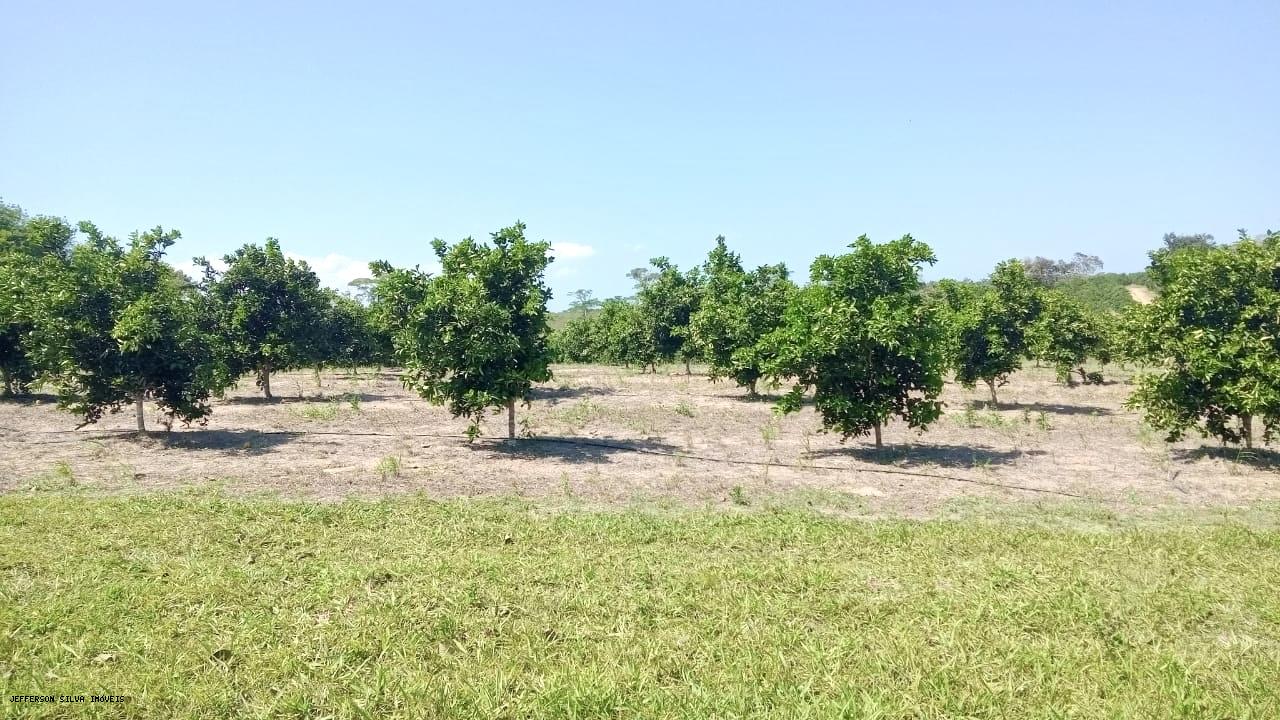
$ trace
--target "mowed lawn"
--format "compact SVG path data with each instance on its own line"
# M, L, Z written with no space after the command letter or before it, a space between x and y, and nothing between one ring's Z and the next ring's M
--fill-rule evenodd
M621 717L950 718L1280 718L1280 532L1227 520L1216 524L1124 524L1084 529L1008 520L857 521L798 511L557 510L501 500L435 502L415 497L327 504L186 494L115 497L37 493L0 496L0 672L8 715L175 718L306 717L610 718ZM12 705L9 694L132 695L124 705Z

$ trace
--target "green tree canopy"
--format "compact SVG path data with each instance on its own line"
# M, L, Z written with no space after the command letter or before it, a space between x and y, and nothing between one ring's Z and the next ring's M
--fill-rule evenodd
M220 353L228 369L236 376L252 371L265 397L272 398L270 378L272 372L305 366L320 359L325 345L325 319L329 301L321 290L319 280L306 263L286 258L277 239L269 238L263 246L248 244L223 258L227 269L219 274L205 258L194 258L205 269L201 286L209 300L209 308L220 330Z
M998 264L985 287L962 285L949 280L941 282L935 297L939 304L948 336L948 353L957 379L964 387L973 388L979 380L988 386L993 404L998 403L997 387L1006 383L1009 374L1015 372L1029 352L1028 333L1041 313L1043 304L1041 288L1028 276L1022 263L1015 259Z
M75 246L63 263L46 256L37 281L43 288L41 302L33 305L32 349L51 382L58 388L60 403L91 423L131 402L136 406L138 430L145 429L143 400L153 398L166 416L189 422L204 419L210 411L207 399L225 386L226 377L212 357L203 303L188 280L162 261L166 250L181 235L158 227L144 233L134 233L125 247L89 223L80 223L88 241Z
M703 266L703 285L699 306L689 320L689 334L698 351L710 364L710 378L730 377L753 395L769 361L768 348L760 341L781 325L784 312L797 289L790 280L785 265L764 265L749 273L744 270L739 256L728 249L725 239L720 236Z
M808 389L814 390L814 403L826 429L838 431L845 438L874 433L877 448L881 446L881 427L895 416L921 431L940 416L941 405L937 398L943 387L942 331L921 294L919 272L922 266L936 261L932 249L908 235L878 246L864 235L851 245L852 252L837 256L819 256L811 267L811 284L801 290L786 311L783 326L768 337L774 359L772 375L796 378L792 390L777 404L781 412L798 412Z
M605 357L605 344L602 334L603 325L598 317L585 316L572 318L561 328L550 333L554 362L584 363L600 361Z
M622 298L610 298L604 302L596 320L599 325L598 335L600 347L599 359L605 362L627 366L636 365L642 368L653 365L658 358L650 327L637 304Z
M1031 355L1054 366L1060 380L1070 385L1075 385L1074 375L1078 375L1086 384L1103 382L1100 372L1088 373L1083 365L1090 356L1105 364L1110 362L1112 354L1112 316L1089 312L1081 305L1060 291L1050 289L1042 294L1041 312L1026 334Z
M323 289L327 303L324 316L324 324L319 355L323 362L346 366L354 369L362 365L383 364L391 361L391 345L389 337L372 319L370 309L356 299L331 289Z
M65 220L49 217L28 217L19 206L0 203L0 396L25 395L35 380L39 369L29 350L30 335L34 329L32 320L44 298L47 289L38 285L41 263L50 262L56 266L66 263L75 231Z
M683 273L664 256L650 260L654 270L650 279L641 289L637 296L640 312L650 334L656 360L665 361L683 360L688 373L690 361L698 358L697 345L691 342L689 324L691 317L698 307L701 295L701 273L696 269L688 273Z
M376 331L391 339L394 347L394 339L399 331L408 323L411 315L422 302L426 296L432 275L417 268L395 268L385 261L370 262L372 278L368 288L370 322Z
M1202 435L1251 447L1256 436L1255 418L1261 419L1263 439L1270 441L1280 423L1280 233L1271 233L1259 240L1246 238L1231 246L1200 245L1154 251L1149 272L1158 285L1159 295L1152 304L1132 308L1127 318L1130 335L1129 356L1156 368L1138 378L1138 386L1128 403L1143 410L1147 423L1166 431L1173 442L1193 428Z
M423 288L426 294L409 310L408 320L395 337L396 350L406 365L405 383L433 403L446 404L453 416L471 419L471 433L477 433L481 419L489 408L506 407L508 411L508 436L515 436L515 402L528 399L532 384L550 379L550 351L547 306L550 294L543 275L551 260L549 243L527 241L523 222L493 233L491 246L467 238L451 246L438 239L432 244L443 268L440 275L421 286L409 285L411 293Z

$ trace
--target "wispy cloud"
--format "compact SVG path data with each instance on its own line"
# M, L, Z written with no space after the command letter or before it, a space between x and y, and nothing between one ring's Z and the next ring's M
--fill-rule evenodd
M354 279L369 276L368 261L353 258L333 252L323 256L309 256L286 252L286 256L294 260L305 261L320 280L322 285L343 291L349 290L348 285Z
M553 242L551 250L552 254L558 259L566 260L571 259L577 259L589 257L595 255L595 249L590 245L571 242Z

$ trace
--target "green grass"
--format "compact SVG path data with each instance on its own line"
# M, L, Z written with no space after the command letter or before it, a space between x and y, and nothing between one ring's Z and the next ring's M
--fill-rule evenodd
M313 504L202 495L156 495L99 499L74 492L0 495L0 671L5 693L114 693L134 696L128 705L4 707L28 716L197 717L417 717L500 718L681 717L1272 718L1280 716L1280 532L1238 524L1134 525L1084 532L972 518L958 521L849 521L807 513L754 510L685 513L552 511L512 502L433 502L421 499Z
M293 414L297 417L305 420L314 421L330 421L335 419L339 412L339 407L337 402L327 402L317 403L309 402L293 410Z
M400 476L402 465L402 459L398 456L386 456L379 461L375 468L383 479Z
M1094 312L1123 311L1134 303L1127 287L1131 285L1140 285L1149 286L1152 282L1145 272L1135 273L1102 273L1085 277L1065 279L1055 287Z

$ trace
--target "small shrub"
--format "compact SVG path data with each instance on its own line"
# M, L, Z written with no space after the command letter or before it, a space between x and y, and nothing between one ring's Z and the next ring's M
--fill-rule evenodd
M688 402L682 399L675 407L675 412L679 415L691 418L695 415L694 407Z
M402 462L400 456L386 456L378 462L375 468L384 481L386 478L399 477L401 472Z
M310 421L329 421L335 419L338 414L339 408L337 402L329 402L325 403L308 403L294 413L301 418Z
M965 409L963 416L964 427L973 428L983 427L993 429L1002 429L1014 424L1009 420L993 409L979 414L971 403Z
M49 471L36 478L31 487L32 490L43 491L61 490L77 486L78 482L70 465L67 461L57 461Z
M739 506L746 506L750 504L742 485L735 485L730 491L729 495L732 503Z
M557 418L569 428L570 432L579 431L592 421L602 416L604 409L600 404L584 398L579 402L557 413Z
M778 438L780 430L777 415L771 417L769 422L762 426L760 430L762 439L767 447L772 447L774 442Z

